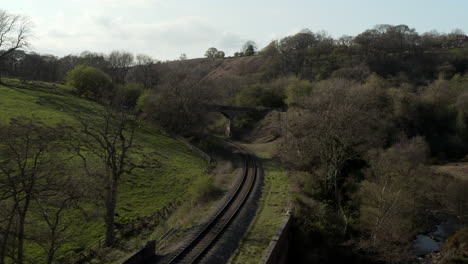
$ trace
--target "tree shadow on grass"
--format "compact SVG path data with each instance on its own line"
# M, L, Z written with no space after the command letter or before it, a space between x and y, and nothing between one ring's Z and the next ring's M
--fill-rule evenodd
M72 92L61 89L58 87L44 85L33 83L35 84L27 83L5 83L5 82L1 84L6 87L21 93L31 96L38 97L35 103L43 106L52 108L55 110L66 113L72 115L76 115L77 113L90 114L95 114L98 110L98 106L86 106L86 104L97 104L96 102L83 99L80 103L78 100L79 98L72 94ZM48 95L43 95L37 94L37 92L41 93L50 94Z

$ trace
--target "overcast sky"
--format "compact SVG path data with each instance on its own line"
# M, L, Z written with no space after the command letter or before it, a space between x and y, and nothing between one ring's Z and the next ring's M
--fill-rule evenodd
M336 37L346 34L355 35L377 24L406 24L420 32L435 29L442 32L449 32L456 27L468 32L468 1L464 0L291 0L284 1L272 0L127 0L2 0L1 8L13 13L27 15L34 24L34 35L31 50L61 56L69 54L77 54L84 50L108 53L113 50L124 50L136 53L144 53L162 60L178 58L181 53L186 53L189 58L202 57L209 47L216 47L230 55L239 49L246 40L253 40L262 48L272 40L296 33L306 27L313 31L324 30Z

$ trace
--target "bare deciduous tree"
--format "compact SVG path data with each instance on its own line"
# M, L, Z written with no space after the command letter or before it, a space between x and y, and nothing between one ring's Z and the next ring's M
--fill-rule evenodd
M57 177L48 182L49 188L50 190L35 197L35 205L44 223L46 228L41 228L35 242L42 246L46 252L46 263L51 264L54 262L56 253L62 246L64 242L68 239L64 234L70 225L64 216L67 210L72 207L76 207L79 200L82 196L80 183L73 177L76 175L64 174L68 176Z
M24 242L26 237L25 228L32 201L42 194L49 191L51 187L49 184L53 179L60 176L63 172L66 161L63 157L59 157L58 153L63 149L59 141L63 135L63 132L57 128L47 127L40 123L29 120L12 120L10 125L0 127L0 187L1 201L6 202L10 213L6 221L6 226L3 230L2 246L0 249L0 263L4 263L7 251L7 245L10 244L14 246L15 256L10 255L14 262L20 264L24 263ZM10 243L11 239L16 242L14 244ZM10 237L13 233L14 238Z
M11 53L18 49L20 49L28 46L28 41L31 36L31 24L28 18L20 15L11 14L6 11L0 9L0 67L5 58ZM0 76L0 83L1 81L1 75Z
M165 84L160 86L157 93L154 93L145 105L145 114L147 118L157 123L164 128L175 133L185 135L199 132L204 126L205 122L205 114L201 109L202 105L213 101L216 97L217 90L212 88L211 83L207 81L200 81L200 76L192 76L196 74L189 74L185 73L181 70L180 72L175 72L167 79Z
M109 54L108 60L110 67L109 71L114 83L121 84L125 84L126 80L127 74L134 62L134 56L130 53L128 52L114 51Z
M382 137L380 132L385 126L384 119L379 108L384 108L377 99L379 94L372 90L359 86L352 82L344 80L329 80L318 84L309 97L303 109L290 110L289 117L289 133L285 147L285 158L293 162L300 162L299 166L315 171L324 194L334 201L343 218L345 233L348 225L348 218L344 209L342 188L346 180L346 174L342 171L348 163L358 159L372 146L381 144Z
M158 82L158 77L154 66L158 62L149 56L143 54L139 54L136 58L136 76L137 82L142 83L145 89L149 89L154 87Z
M399 262L409 256L407 250L414 234L412 230L414 226L412 217L416 214L418 203L426 193L423 182L431 175L430 169L424 166L429 152L426 142L420 136L395 145L388 149L371 151L369 155L370 167L366 172L366 179L361 184L360 192L361 204L360 222L363 230L367 230L368 239L361 240L361 246L378 251L385 260Z
M138 121L136 117L124 109L117 110L108 106L104 112L98 112L97 116L77 117L82 126L79 132L82 136L73 136L72 146L78 155L82 160L87 174L97 180L102 189L101 198L104 203L106 211L104 217L106 228L105 242L106 246L112 246L115 241L115 234L114 229L118 190L122 175L127 174L131 174L134 169L141 168L157 167L160 164L153 158L150 159L150 155L146 156L142 149L135 145L135 133L138 126ZM137 155L140 162L136 163Z

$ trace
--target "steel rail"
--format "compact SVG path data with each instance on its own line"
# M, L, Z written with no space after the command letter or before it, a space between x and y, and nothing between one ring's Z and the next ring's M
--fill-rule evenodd
M195 263L199 261L213 244L215 241L229 225L243 206L251 193L257 177L257 167L255 157L244 148L230 141L226 140L226 141L240 151L244 162L244 171L242 179L238 181L235 187L235 191L232 192L230 197L222 207L208 222L191 240L178 250L172 254L168 261L163 263L171 264L178 263ZM249 168L249 164L251 164L251 168Z

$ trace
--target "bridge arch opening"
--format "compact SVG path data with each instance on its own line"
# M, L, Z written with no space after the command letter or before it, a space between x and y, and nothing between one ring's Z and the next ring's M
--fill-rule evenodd
M235 115L230 115L227 113L220 111L219 113L223 116L224 116L226 120L225 123L225 136L230 137L234 136L233 135L234 121Z
M208 105L203 105L203 111L219 113L226 118L225 127L225 134L228 138L233 136L234 122L235 118L240 115L247 114L255 114L264 115L271 111L276 109L270 108L266 108L244 107L240 106L218 105Z

